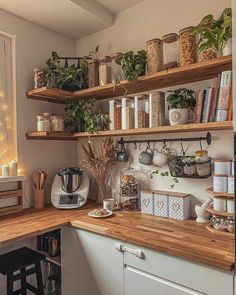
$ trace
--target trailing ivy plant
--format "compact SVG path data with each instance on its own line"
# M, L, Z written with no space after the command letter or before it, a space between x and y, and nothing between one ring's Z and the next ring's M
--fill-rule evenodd
M195 92L189 89L185 88L180 88L173 91L166 91L170 93L167 97L167 100L169 109L191 108L193 108L197 105L196 104Z
M225 8L222 13L220 17L216 20L214 18L212 14L206 15L196 27L194 27L192 33L199 37L198 44L198 51L201 52L205 50L211 49L218 53L222 54L222 52L227 41L232 38L232 8Z

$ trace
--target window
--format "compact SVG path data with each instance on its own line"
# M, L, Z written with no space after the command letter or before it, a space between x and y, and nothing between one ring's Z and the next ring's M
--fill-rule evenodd
M15 62L14 58L15 50L15 37L4 33L0 31L0 168L3 163L7 163L11 160L16 158L16 131L15 108L15 78L14 80L15 72L15 68L14 70Z

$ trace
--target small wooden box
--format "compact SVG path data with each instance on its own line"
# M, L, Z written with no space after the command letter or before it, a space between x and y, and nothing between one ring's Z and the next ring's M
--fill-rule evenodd
M151 191L141 191L141 212L145 214L153 215L154 214L153 197L154 199L153 194Z
M152 193L154 193L154 215L157 216L165 217L169 217L169 198L167 192L157 191Z
M169 195L169 217L172 218L180 220L186 220L190 218L190 207L191 195L187 194L177 193L172 193L170 194Z

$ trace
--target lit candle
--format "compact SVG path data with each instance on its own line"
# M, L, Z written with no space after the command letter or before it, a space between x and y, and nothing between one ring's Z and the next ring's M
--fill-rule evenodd
M9 176L9 165L7 164L3 164L2 167L2 176L4 177Z
M11 162L10 160L10 176L17 176L18 167L18 163L16 161L12 160Z

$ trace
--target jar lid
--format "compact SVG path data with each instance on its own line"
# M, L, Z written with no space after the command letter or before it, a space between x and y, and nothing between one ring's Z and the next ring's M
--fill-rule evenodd
M214 177L227 177L228 179L228 175L226 174L213 174Z
M179 31L179 35L185 32L192 30L194 27L195 26L188 26L190 27L186 27L182 29Z
M227 199L227 196L225 195L215 195L211 198L220 199Z
M162 45L163 41L162 40L158 38L154 38L154 39L149 40L145 43L148 45L150 45L152 43L161 43Z
M208 151L206 150L199 150L195 152L195 156L204 156L208 155Z
M111 57L112 59L116 60L122 57L123 55L123 53L121 52L116 52L112 54Z
M170 33L168 34L167 34L163 36L162 37L162 41L166 43L171 43L176 42L179 38L178 34L176 33Z
M213 162L232 162L232 160L226 159L213 159Z
M46 118L42 115L37 115L37 117L36 115L37 119L44 119Z
M101 61L99 62L103 62L106 63L111 62L112 59L111 56L105 56L99 60Z

